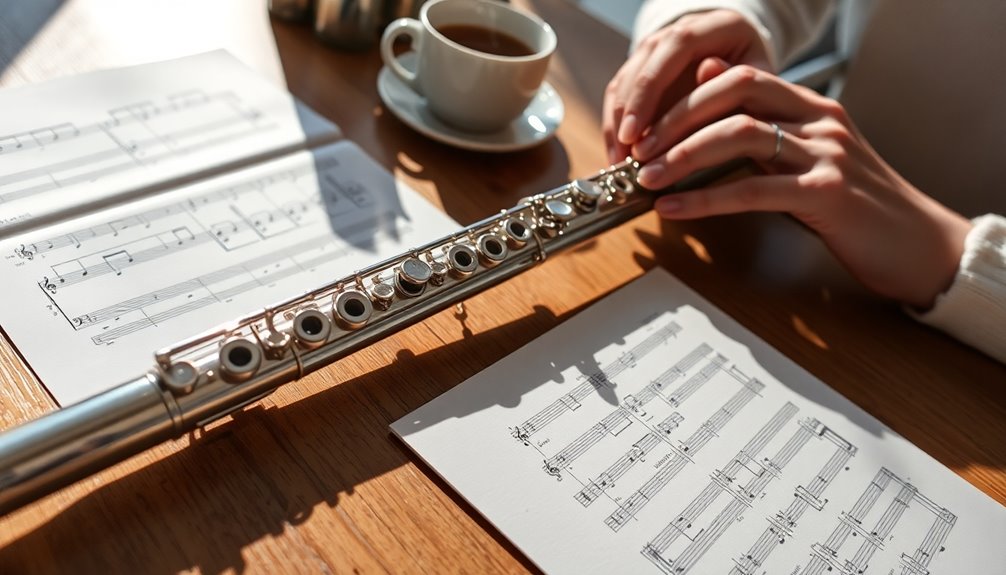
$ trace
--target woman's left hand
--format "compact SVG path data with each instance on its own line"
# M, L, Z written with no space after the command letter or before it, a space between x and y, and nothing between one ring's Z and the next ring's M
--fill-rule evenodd
M699 86L650 127L649 135L635 145L632 154L645 164L637 176L641 185L655 190L666 187L696 171L746 157L760 165L763 173L696 191L660 197L655 208L664 218L683 219L749 211L789 212L818 233L841 262L866 286L883 295L923 308L929 307L955 276L970 222L917 190L879 157L855 128L840 104L808 89L790 84L771 74L747 65L730 67L722 60L711 58L701 62L698 73Z

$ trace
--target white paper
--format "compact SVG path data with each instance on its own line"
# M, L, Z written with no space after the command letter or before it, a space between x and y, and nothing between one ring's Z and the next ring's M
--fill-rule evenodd
M219 51L159 63L101 71L0 91L0 110L4 111L0 126L0 238L127 198L157 192L210 173L338 139L339 129L293 99L289 94L252 72L227 52Z
M0 241L0 277L4 278L0 300L0 324L58 403L67 405L143 373L153 365L153 351L204 330L318 286L454 231L458 225L392 176L354 144L343 141L309 152L300 152L151 197Z
M535 563L548 573L859 574L949 574L1001 572L1006 564L1006 509L773 349L662 270L655 270L392 425L393 431Z

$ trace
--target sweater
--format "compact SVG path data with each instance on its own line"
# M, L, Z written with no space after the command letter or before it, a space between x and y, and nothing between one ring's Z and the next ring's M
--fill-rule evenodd
M938 328L1006 364L1006 218L995 215L976 216L990 212L1006 213L1006 195L1000 191L1006 182L1006 84L1001 77L1006 68L1006 3L999 0L977 0L963 4L953 0L932 0L922 9L915 0L738 0L646 0L636 20L634 43L683 15L718 8L734 9L752 23L765 43L771 64L777 72L812 43L837 11L837 50L849 58L840 99L865 137L887 162L918 188L953 209L975 219L954 282L927 313L908 312L919 321Z

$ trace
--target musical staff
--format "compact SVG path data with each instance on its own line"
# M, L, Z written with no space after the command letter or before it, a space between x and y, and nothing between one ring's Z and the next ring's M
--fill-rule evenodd
M672 323L655 332L616 360L607 365L599 372L590 375L585 382L578 385L574 390L558 399L550 405L525 421L511 432L516 439L527 442L532 435L541 431L564 414L576 410L582 400L593 394L599 388L612 386L611 381L639 360L657 349L680 331L680 326Z
M834 571L841 573L865 573L874 555L885 548L885 542L913 505L918 504L930 516L931 526L920 544L911 555L904 553L900 554L901 574L906 575L927 574L929 565L942 550L943 544L957 520L956 515L939 505L922 493L912 484L882 466L850 510L841 515L837 526L823 543L815 543L812 547L813 554L809 562L799 575L820 575ZM872 512L885 494L893 493L893 497L877 518ZM872 524L869 517L876 517Z

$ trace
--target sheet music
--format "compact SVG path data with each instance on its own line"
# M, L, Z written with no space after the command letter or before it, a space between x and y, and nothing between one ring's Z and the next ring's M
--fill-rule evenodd
M124 197L133 197L161 190L212 172L338 139L339 129L296 101L290 95L252 72L227 52L218 51L185 58L140 66L98 72L0 91L0 110L7 111L0 126L0 238L88 209L100 208Z
M653 271L392 425L392 430L469 502L543 570L550 573L636 573L760 575L889 574L914 575L1000 572L1006 564L1006 509L777 352L661 269Z
M4 277L0 311L0 324L59 404L66 405L120 383L151 368L155 350L269 304L300 293L455 230L457 225L412 190L401 184L353 143L342 141L311 152L300 152L93 214L0 241L0 277Z

